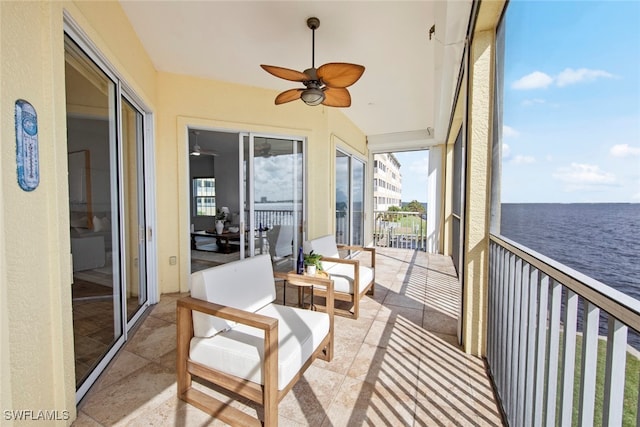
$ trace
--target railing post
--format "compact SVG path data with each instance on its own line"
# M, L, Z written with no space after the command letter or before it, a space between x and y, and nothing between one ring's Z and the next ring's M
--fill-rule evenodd
M552 280L551 313L551 317L548 328L549 329L548 362L549 366L547 378L546 393L547 398L545 407L546 413L546 425L550 426L555 425L556 409L556 403L558 376L559 342L560 322L562 291L562 285L554 280Z
M603 425L612 426L622 425L622 421L626 367L626 362L627 326L618 320L610 316L608 322L607 351L606 360L603 411Z
M585 301L583 328L582 357L580 390L579 413L579 424L587 426L594 425L594 411L596 387L596 375L593 375L597 368L598 344L598 334L600 314L600 309L589 301Z
M562 392L560 403L560 425L571 425L573 410L573 399L575 368L576 331L577 321L578 295L571 290L567 290L567 298L564 316L564 338Z

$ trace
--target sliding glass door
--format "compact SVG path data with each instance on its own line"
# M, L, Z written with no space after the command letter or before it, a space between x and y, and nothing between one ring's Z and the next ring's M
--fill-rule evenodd
M76 372L77 401L81 399L127 339L127 333L149 304L148 277L149 272L148 247L150 229L147 225L145 178L145 116L142 109L123 90L117 77L94 56L90 56L75 40L65 34L65 68L70 226L70 236L73 265L72 299Z
M335 197L336 203L335 209L336 231L335 230L336 242L339 244L364 245L364 237L365 163L357 158L346 153L340 150L336 150L335 176L336 188L336 193Z
M123 216L124 244L126 256L123 263L125 296L124 303L127 321L131 323L136 320L136 315L141 314L141 309L148 303L147 290L146 246L147 242L145 200L144 171L143 116L132 102L122 96L121 100L122 122L122 167Z
M242 153L241 186L243 190L244 234L246 250L241 257L259 254L270 254L275 266L284 269L293 268L293 260L304 238L303 232L304 228L304 161L303 140L255 134L241 134Z

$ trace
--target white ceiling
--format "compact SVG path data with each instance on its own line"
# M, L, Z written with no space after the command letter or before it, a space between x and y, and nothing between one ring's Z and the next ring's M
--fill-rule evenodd
M274 77L261 69L260 64L276 65L301 71L311 66L311 31L306 25L306 18L316 15L321 21L315 37L315 68L327 62L349 62L363 65L367 68L361 79L349 88L352 98L352 106L341 110L367 135L377 137L420 134L432 137L442 112L437 110L450 108L449 94L442 96L443 88L449 88L457 77L461 55L461 48L450 50L451 46L462 47L468 21L471 0L435 1L212 1L121 1L121 5L157 69L161 71L191 75L282 91L302 85ZM436 32L430 41L429 30L435 23Z

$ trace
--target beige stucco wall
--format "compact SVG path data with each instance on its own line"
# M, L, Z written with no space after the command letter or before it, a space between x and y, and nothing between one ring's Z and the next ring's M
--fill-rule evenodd
M66 139L64 104L64 66L61 9L60 4L45 4L34 2L0 2L2 61L0 68L1 94L1 141L0 158L2 181L2 234L3 240L0 312L2 316L2 398L0 409L68 410L71 417L75 414L73 339L71 324L70 257L67 204ZM36 109L38 121L40 185L34 191L26 192L17 185L14 121L14 102L21 98L29 101Z
M262 89L206 79L159 72L156 150L157 176L158 232L160 289L162 293L187 290L190 271L189 258L190 245L189 222L188 128L253 132L305 138L307 142L308 236L313 237L333 231L332 210L327 208L332 201L334 152L331 143L331 134L341 135L360 152L366 152L366 138L342 113L323 106L309 107L298 101L278 106L272 103L278 91ZM170 265L169 260L173 256L179 257L177 265Z

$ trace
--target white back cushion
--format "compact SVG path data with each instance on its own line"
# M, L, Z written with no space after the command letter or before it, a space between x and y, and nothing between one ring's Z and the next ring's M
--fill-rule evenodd
M312 249L313 252L321 255L327 257L335 258L339 258L339 254L334 235L326 235L306 242L305 247L305 253L310 253Z
M274 301L276 297L275 285L270 257L265 254L195 272L191 277L191 296L198 299L251 312L254 312ZM195 337L210 337L220 332L231 328L235 323L213 316L195 312L193 314L194 333Z

